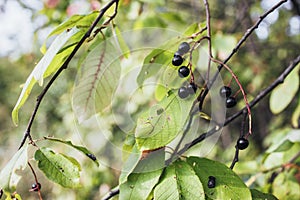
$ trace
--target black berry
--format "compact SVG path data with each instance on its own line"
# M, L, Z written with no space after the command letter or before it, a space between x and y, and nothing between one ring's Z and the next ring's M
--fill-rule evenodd
M189 93L186 87L181 87L180 89L179 87L178 93L179 97L183 99L189 96Z
M237 146L239 150L243 150L247 148L249 145L249 141L247 139L243 138L239 138L237 141Z
M214 188L216 183L216 178L213 176L209 176L209 179L207 184L208 188Z
M232 92L231 88L227 86L223 86L222 88L221 86L219 93L220 91L220 96L225 97L229 97L230 96Z
M183 42L179 45L178 50L178 52L182 55L186 53L190 50L190 46L187 42Z
M181 66L178 70L178 75L182 78L187 77L190 73L190 72L189 68L185 66Z
M231 108L235 106L237 103L236 99L234 98L236 97L231 97L233 96L226 98L226 106L227 108Z
M178 56L182 56L182 54L178 51L177 50L174 54L174 57Z
M31 186L32 191L39 191L37 190L41 189L41 184L39 183L35 184L37 183L32 184L32 188Z
M177 56L174 56L172 60L172 64L175 66L180 66L183 62L183 58L179 55L175 55Z
M188 89L189 94L195 94L197 89L197 85L196 87L195 83L191 82L193 83L190 83L187 87L187 91Z

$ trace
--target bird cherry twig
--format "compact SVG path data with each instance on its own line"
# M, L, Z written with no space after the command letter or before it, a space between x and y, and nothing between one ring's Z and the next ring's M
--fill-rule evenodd
M32 166L28 160L28 164L33 174L35 181L35 182L37 186L37 190L39 197L40 200L43 200L42 197L39 185L40 183L38 181L37 176Z
M83 44L84 43L86 39L88 39L97 25L109 8L115 5L115 9L113 14L108 21L109 23L116 15L118 10L118 6L119 0L111 0L106 6L101 9L99 15L84 35L77 44L73 50L62 65L61 66L51 78L50 80L37 98L36 100L36 104L33 111L29 121L25 132L20 144L19 149L24 145L28 137L30 142L30 143L35 144L32 138L31 133L31 128L42 100L49 89L55 81L60 74L61 74L63 70L67 68L70 62L73 58L76 53ZM106 27L101 25L100 30L104 28Z
M208 46L209 56L212 58L213 57L212 52L211 36L211 32L210 15L210 11L209 4L207 0L204 0L205 9L206 13L206 19L207 35ZM208 66L206 76L206 83L210 82L209 81L210 75L211 64L211 60L209 58L208 62Z
M260 16L259 18L254 25L253 25L248 29L247 30L237 44L233 49L231 53L228 55L226 59L224 59L223 64L226 64L236 53L242 45L248 38L253 32L256 28L257 29L261 22L270 14L283 4L287 2L289 0L281 0L276 4ZM218 67L218 71L215 73L213 77L207 84L204 91L200 94L199 100L200 102L199 107L201 111L205 99L212 85L213 85L217 78L219 73L222 69L224 65L219 65Z
M238 81L238 77L235 74L231 69L230 67L220 61L216 60L217 59L210 58L212 61L218 63L220 65L221 65L227 69L225 70L228 70L232 76L235 80L235 81L238 85L240 90L242 93L247 110L248 114L249 126L249 131L247 135L246 136L247 139L248 135L251 135L252 133L252 122L251 111L247 98L247 96L239 80Z
M263 90L261 90L255 98L250 102L249 103L249 107L251 108L253 107L266 96L275 88L279 85L283 83L285 79L300 62L300 55L299 55L294 59L293 59L289 65L278 77L278 78L273 81L268 87ZM178 156L182 154L197 144L201 142L206 138L210 136L211 136L222 128L220 125L216 125L216 126L206 132L203 133L196 138L192 141L184 145L184 147L177 152ZM244 113L247 108L248 107L245 107L240 110L226 119L223 125L223 127L228 125L229 124Z
M235 165L239 160L239 150L240 150L237 145L236 143L235 148L235 153L234 157L230 166L230 169L233 169ZM245 123L247 119L247 112L248 111L244 110L243 115L243 119L241 125L241 129L239 138L243 137L244 135L245 127Z

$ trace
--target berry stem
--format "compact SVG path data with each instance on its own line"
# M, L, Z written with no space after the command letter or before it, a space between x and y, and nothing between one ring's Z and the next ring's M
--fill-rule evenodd
M251 111L247 98L246 94L239 80L238 79L238 78L231 69L231 68L222 62L211 57L210 59L214 62L215 62L221 65L230 72L232 76L235 80L239 87L241 92L242 92L244 100L247 110L248 114L249 126L249 130L247 135L246 136L247 139L248 135L251 135L252 133L252 122Z
M229 88L232 82L233 78L232 76L228 84L227 85Z
M33 174L35 181L35 182L37 186L39 198L39 200L43 200L40 189L39 184L36 173L35 172L32 166L28 160L28 164Z
M194 33L190 36L187 38L194 39L199 35L202 34L206 29L207 31L207 26L206 26L203 28L198 32Z
M238 92L237 90L233 96L236 97L241 91L239 88Z

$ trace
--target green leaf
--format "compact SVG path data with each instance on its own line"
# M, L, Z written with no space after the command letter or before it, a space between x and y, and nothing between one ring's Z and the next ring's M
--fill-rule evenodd
M4 192L5 196L6 196L5 200L22 200L21 195L15 192L15 191L12 193L8 192Z
M122 167L122 172L119 179L120 184L125 182L130 174L133 173L144 173L152 171L155 171L164 168L165 164L165 150L166 149L162 148L156 150L140 152L135 145L128 159L125 163L123 169Z
M292 171L286 172L288 171L284 171L278 175L275 179L272 185L273 189L273 194L279 199L294 200L299 199L300 193L300 186L296 179L292 173Z
M298 105L296 109L295 109L293 114L292 117L292 123L293 127L300 127L300 122L298 120L300 117L300 98L298 98Z
M74 188L79 187L79 181L80 175L79 173L81 168L79 163L74 159L62 154L58 154L51 150L52 149L42 147L42 148L36 151L34 157L38 164L39 169L44 172L45 176L49 179L59 184L64 187L70 188Z
M270 97L270 107L271 111L275 114L277 114L283 111L290 103L296 94L299 88L299 73L298 75L300 65L298 65L286 78L284 82L273 90Z
M135 21L133 29L139 29L151 27L155 27L166 28L167 26L167 24L163 21L159 15L151 15L153 14L142 17L139 18Z
M217 33L213 38L212 43L213 51L217 53L219 57L224 58L231 53L232 49L234 48L237 43L237 41L235 37L231 35L224 35L220 33Z
M162 169L159 169L159 170L142 173L133 173L128 176L128 178L126 182L120 185L120 190L119 199L124 200L146 200L150 194L152 190L159 180L159 178L162 172Z
M57 37L53 42L49 48L46 53L35 67L34 69L27 79L24 85L18 100L12 112L12 118L16 126L18 123L18 113L19 109L23 106L27 99L30 94L33 87L36 82L39 82L40 85L43 85L43 80L52 73L56 71L60 66L61 65L50 65L54 58L58 52L68 40L71 37L79 30L77 29L71 29L71 30L64 32L58 36ZM51 67L51 69L48 68Z
M121 71L119 60L119 55L116 54L117 51L113 45L108 41L103 41L91 50L82 64L74 90L73 99L73 107L79 122L83 122L83 121L88 119L95 114L102 112L102 110L111 105L112 98L116 89L118 85Z
M50 37L54 35L59 34L65 31L74 27L79 28L77 29L83 28L87 28L92 24L99 14L99 11L95 11L87 15L73 15L68 19L60 25L53 30L49 35L48 37Z
M12 158L5 166L1 171L0 174L0 188L1 188L5 191L14 191L17 185L21 178L21 177L18 173L18 171L24 170L26 168L28 159L27 155L28 145L24 145L23 147L16 152Z
M32 74L34 79L39 82L39 85L43 86L44 74L47 69L48 71L48 66L49 66L53 59L63 46L72 36L78 32L78 29L74 28L64 32L57 36L49 48L46 53L36 66L33 71ZM56 71L60 66L54 66L57 68L52 71Z
M176 52L179 45L183 40L185 38L183 38L179 36L169 40L159 47L151 51L144 59L142 68L138 75L137 80L138 85L141 86L143 85L144 81L151 77L155 75L162 74L166 71L167 68L174 68L171 63L173 55Z
M122 55L126 58L128 58L130 54L130 50L124 39L120 30L117 26L115 27L114 28L114 36L116 40L117 44L121 50L122 51Z
M50 141L62 143L70 146L81 152L89 158L98 166L99 166L99 163L94 154L89 150L85 147L83 146L75 145L70 141L66 141L62 139L58 138L49 137L45 137L43 138Z
M124 164L122 168L122 171L119 178L119 183L121 184L127 181L128 176L130 175L138 164L140 159L141 159L142 154L141 153L137 148L135 144L134 146L131 153L128 158Z
M293 146L294 143L290 142L292 141L287 140L283 140L281 143L277 144L273 144L266 152L266 153L279 152L285 151L289 149Z
M177 91L169 91L169 94L162 101L157 104L153 106L147 111L140 116L137 121L137 125L135 131L136 140L139 150L147 150L156 149L164 146L171 142L182 130L185 123L188 118L194 99L192 97L183 100L173 93Z
M199 29L201 25L197 23L195 23L186 28L185 32L184 30L184 35L187 36L191 36L191 35L200 31L200 29ZM203 28L205 25L206 24L203 24Z
M192 157L188 157L187 161L193 168L200 179L203 185L205 193L209 199L242 199L244 200L251 199L251 195L250 191L241 179L232 170L222 163L204 158ZM214 176L216 179L216 186L213 188L208 188L207 184L209 176Z
M134 147L135 147L135 139L134 135L130 133L131 134L127 134L125 139L123 143L122 152L122 160L127 160L129 156L132 152Z
M198 200L205 199L205 196L202 184L199 179L190 165L183 161L176 161L171 165L166 168L163 175L160 179L160 181L154 190L154 199L165 200L178 200L182 199L189 200L193 200L197 199Z
M300 130L296 129L291 129L290 131L281 136L279 141L274 141L272 145L266 150L266 153L279 152L285 151L291 148L295 142L300 142Z
M274 195L270 194L263 193L255 189L250 189L252 197L252 200L278 200Z
M167 51L163 49L155 49L151 51L151 53L146 56L144 60L142 68L139 74L138 73L137 82L139 86L142 86L144 82L144 81L153 76L157 74L160 74L160 70L162 70L162 66L164 65L168 65L166 64L169 63L172 57L172 53Z

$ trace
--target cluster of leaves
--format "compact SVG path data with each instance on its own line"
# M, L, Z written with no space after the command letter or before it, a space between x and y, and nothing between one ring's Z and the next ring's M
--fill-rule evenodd
M181 86L186 80L178 80L176 69L169 63L178 44L194 33L198 33L204 25L192 24L180 37L169 38L162 46L157 47L144 57L142 68L137 77L138 87L143 87L143 83L154 76L159 84L154 90L153 100L157 104L148 109L142 109L135 113L136 125L126 138L123 147L123 154L124 163L119 180L119 199L126 199L271 199L276 199L273 195L264 193L254 189L249 189L240 177L224 164L205 158L191 156L178 159L166 165L167 146L183 133L184 129L190 118L190 111L194 104L194 98L183 99L177 98L175 89ZM121 68L124 58L130 58L129 46L117 26L112 26L98 33L95 29L82 48L86 48L78 62L78 76L73 95L73 107L78 120L82 123L97 115L109 115L107 110L111 110L111 100L115 93L119 84L119 80L122 75ZM42 46L43 57L29 76L22 89L21 94L13 111L12 117L15 124L19 123L18 114L19 110L25 103L36 83L44 85L44 79L54 74L65 62L80 40L99 14L99 11L86 15L74 15L65 22L59 25L48 37L58 35L49 48ZM282 132L271 135L265 145L270 146L263 156L265 178L271 173L277 173L264 192L272 192L280 199L287 197L296 199L299 191L289 186L297 184L294 174L299 174L298 168L292 164L300 147L299 130L289 130L283 140ZM32 146L35 150L34 157L38 167L48 179L64 187L71 188L80 188L80 173L82 169L78 160L72 156L61 153L57 153L49 147L37 147L38 142ZM27 155L29 146L25 144L13 157L0 174L0 185L9 199L14 191L20 179L18 172L25 169L29 160ZM270 104L272 112L279 113L285 109L293 100L298 90L299 76L297 69L289 75L284 85L275 89L271 95ZM236 40L234 36L217 33L214 37L212 47L213 54L226 55L233 49ZM67 140L44 136L43 141L63 144L77 150L93 161L98 166L98 161L94 154L85 147L76 145ZM198 72L202 70L197 63L208 63L202 52L193 53L193 70ZM135 24L136 27L145 26L156 18L152 16ZM297 126L299 115L299 105L293 115L293 125ZM211 188L208 184L209 176L214 176L216 180L215 187ZM254 170L260 171L258 164L250 173L247 165L244 169L249 175ZM288 98L278 101L278 97L284 92ZM163 21L155 21L155 24L164 27ZM279 185L284 185L283 190L273 190ZM202 118L211 119L208 114L202 113ZM237 167L237 172L243 173L242 165ZM150 107L150 100L143 104ZM267 184L260 184L260 189ZM99 23L104 23L104 18Z

